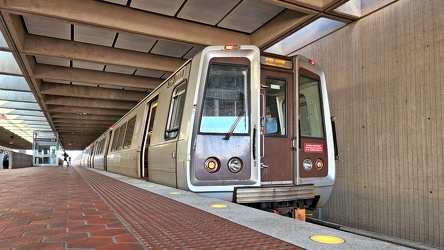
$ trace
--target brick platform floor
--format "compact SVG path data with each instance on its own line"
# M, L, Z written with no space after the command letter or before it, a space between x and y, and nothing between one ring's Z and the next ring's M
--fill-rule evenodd
M0 170L0 249L117 249L145 249L113 212L91 188L77 172L73 167L34 167L20 169Z
M0 171L0 249L149 249L301 249L293 245L194 208L80 167L34 167Z

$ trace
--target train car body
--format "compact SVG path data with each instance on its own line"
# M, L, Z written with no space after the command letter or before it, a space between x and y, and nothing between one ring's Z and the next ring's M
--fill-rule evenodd
M83 155L87 163L82 165L137 178L145 178L149 181L173 187L240 203L274 209L281 207L318 207L324 205L332 190L335 178L335 165L334 146L325 78L322 68L304 57L284 58L262 55L256 46L235 46L229 49L223 46L209 46L188 61L95 141Z
M107 170L107 157L110 140L112 134L112 130L108 130L100 136L93 144L93 149L94 149L91 156L91 167L97 169L103 170Z

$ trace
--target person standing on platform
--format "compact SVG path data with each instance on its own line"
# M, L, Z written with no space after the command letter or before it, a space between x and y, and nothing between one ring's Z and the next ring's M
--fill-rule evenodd
M66 166L69 166L69 158L70 158L68 154L65 152L64 153L64 163L63 164L64 166L66 161Z

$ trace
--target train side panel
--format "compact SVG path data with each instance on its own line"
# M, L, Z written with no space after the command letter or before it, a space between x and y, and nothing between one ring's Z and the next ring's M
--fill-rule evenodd
M177 180L182 178L180 173L177 172L177 159L181 157L178 152L178 148L180 148L179 141L184 139L184 134L189 134L186 130L190 127L182 122L189 120L188 116L193 107L188 94L193 91L193 83L189 81L190 68L196 59L194 59L185 64L168 79L158 90L157 107L156 114L148 151L148 179L153 182L173 187L178 187Z
M106 159L107 151L110 139L111 134L112 136L112 130L108 130L100 136L96 141L97 144L94 156L93 157L93 168L102 170L106 170Z
M199 53L194 57L190 67L190 73L188 78L187 87L187 91L185 99L185 107L188 107L183 110L183 115L180 127L179 139L177 143L177 159L176 163L177 169L177 188L185 190L189 190L188 182L189 170L190 150L191 136L191 132L194 125L192 121L193 121L195 113L195 104L196 102L195 97L197 92L196 88L199 77L198 71L199 72L201 67L201 53Z
M136 178L141 178L141 170L139 166L140 158L140 136L143 127L145 107L144 102L140 102L137 106L130 111L121 119L113 125L113 133L108 151L107 160L107 171L124 175Z

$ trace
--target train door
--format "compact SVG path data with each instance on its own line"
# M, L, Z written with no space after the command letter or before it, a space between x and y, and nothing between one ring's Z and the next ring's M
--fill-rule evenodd
M143 164L141 164L142 170L141 168L142 177L148 179L148 151L150 144L151 137L153 129L154 121L156 113L158 102L157 98L148 104L149 106L148 117L146 125L145 145L143 148L143 157L140 158L143 159Z
M293 120L291 116L293 113L293 75L291 70L273 69L269 67L263 68L261 77L262 93L262 105L263 109L261 113L263 126L263 147L261 173L262 185L273 184L292 184L294 173L292 165L293 153Z

